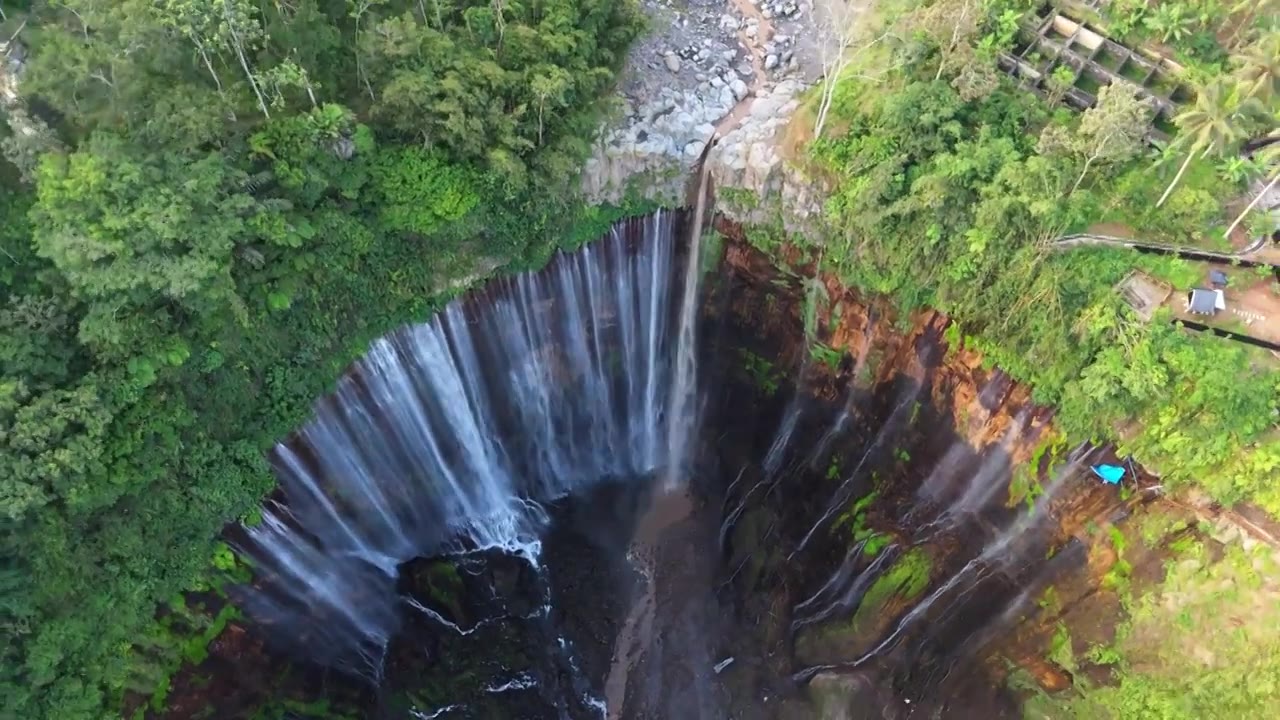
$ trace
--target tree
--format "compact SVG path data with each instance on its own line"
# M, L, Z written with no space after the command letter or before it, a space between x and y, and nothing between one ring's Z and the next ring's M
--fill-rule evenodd
M1152 112L1151 103L1142 97L1137 88L1129 83L1117 82L1100 88L1096 104L1082 114L1078 128L1073 134L1056 125L1048 125L1041 137L1040 150L1051 154L1059 150L1084 158L1084 163L1079 175L1068 194L1074 193L1095 163L1120 163L1136 157L1144 148L1144 138L1150 127Z
M111 419L95 379L87 379L68 388L36 393L21 384L6 386L0 399L0 426L3 430L4 467L0 474L0 515L10 522L18 522L48 502L61 500L80 510L114 500L111 484L95 485L105 472L108 452L104 437Z
M1186 156L1181 166L1157 203L1157 207L1162 206L1177 186L1190 163L1198 156L1223 155L1247 136L1246 122L1258 112L1259 106L1255 98L1241 98L1237 88L1223 78L1217 78L1201 88L1193 105L1180 113L1174 120L1180 131L1174 141L1177 147L1185 148Z
M1234 230L1257 205L1260 201L1272 191L1280 180L1280 170L1275 170L1270 179L1239 214L1227 228L1225 234L1228 238Z
M352 47L356 63L356 73L358 81L365 87L371 101L377 100L365 66L363 55L362 20L374 7L384 4L385 0L347 0L348 15L354 20L354 29L355 35ZM437 13L439 13L439 0L437 0ZM443 30L443 26L438 29Z
M539 146L543 145L544 127L544 117L547 101L552 101L557 105L563 104L565 93L571 85L571 79L565 70L556 66L546 66L532 76L530 83L530 88L538 102L538 120L537 141Z
M0 169L0 556L0 715L33 720L94 720L121 716L121 695L150 694L170 679L190 638L171 621L185 616L171 598L218 584L209 548L219 531L255 507L273 485L262 452L305 419L315 398L333 383L336 366L380 333L424 316L444 282L473 272L477 256L513 258L549 248L578 217L546 182L513 189L511 179L536 167L540 178L572 183L595 119L593 108L611 82L642 17L631 0L532 3L434 0L366 0L359 24L359 55L345 0L59 0L38 3L24 36L31 49L18 90L51 126L49 132L7 137L9 149L36 181L29 191L7 167ZM32 129L36 120L11 113L10 121Z
M1258 17L1271 18L1276 16L1277 8L1277 0L1237 0L1229 5L1228 12L1234 20L1234 28L1230 36L1225 43L1225 47L1229 52L1237 49L1240 42L1248 37L1251 31L1255 26L1255 21Z
M213 57L229 46L226 30L229 26L223 21L224 13L219 0L162 0L156 7L156 12L161 24L174 29L192 43L203 64L214 81L219 94L225 93L222 82L213 63Z
M999 86L1000 76L993 65L979 61L965 63L960 66L951 84L956 90L962 100L969 102L989 96Z
M63 116L58 124L69 140L79 141L98 128L130 133L139 143L190 148L216 141L224 132L232 105L243 86L235 85L219 65L216 26L203 27L199 15L174 16L145 0L67 0L52 4L41 16L40 32L22 77L20 92L56 109ZM211 83L210 71L201 64L198 40L219 79ZM170 0L175 10L190 14L196 6L195 0L183 4Z
M463 219L480 201L475 174L465 168L451 165L441 159L438 155L415 147L410 147L382 154L373 170L374 185L383 199L381 211L383 222L389 230L428 236L448 223Z
M1271 30L1266 33L1256 42L1246 48L1245 52L1232 58L1235 69L1234 76L1241 84L1245 97L1254 98L1268 106L1280 97L1280 30Z
M12 133L0 140L0 148L5 158L19 170L21 178L24 182L34 181L34 175L40 157L46 153L62 150L62 144L57 136L42 119L29 113L24 104L17 103L6 109L6 119Z
M1159 35L1161 42L1180 42L1191 34L1195 19L1184 4L1174 2L1168 2L1159 4L1151 14L1145 16L1144 21L1146 27Z
M138 340L139 324L170 303L191 313L217 315L239 304L230 274L235 247L252 239L249 222L259 207L252 197L240 190L245 175L229 166L225 157L216 151L190 157L174 155L147 156L114 135L97 134L79 150L67 156L48 156L39 169L34 243L40 255L50 260L65 278L73 294L88 304L88 312L81 324L82 337L102 347L123 350Z
M314 90L306 71L291 59L286 59L258 75L258 80L262 88L270 94L270 105L275 108L281 109L286 106L286 91L290 89L300 89L305 91L313 109L318 106Z
M1227 228L1225 235L1229 237L1234 230L1257 205L1266 196L1275 188L1280 179L1280 169L1274 169L1270 179L1252 199ZM1280 164L1280 130L1273 130L1268 137L1274 139L1272 143L1255 153L1255 159L1264 166Z
M974 60L973 42L980 34L985 14L981 6L972 0L940 0L911 14L908 19L908 26L930 39L939 51L940 58L934 81L940 79L944 73L949 73Z
M1057 105L1073 86L1076 80L1076 73L1069 65L1057 65L1045 79L1045 85L1047 92L1047 103L1051 106Z
M221 0L223 23L220 27L225 29L228 41L233 50L256 97L263 116L269 119L270 114L254 72L251 68L246 56L246 49L263 38L263 31L255 15L256 8L246 0ZM212 3L219 0L207 0Z
M821 6L818 33L818 46L823 75L820 100L814 130L815 139L821 137L832 102L837 84L853 59L848 53L856 38L856 25L854 21L861 8L857 8L850 2L836 0Z

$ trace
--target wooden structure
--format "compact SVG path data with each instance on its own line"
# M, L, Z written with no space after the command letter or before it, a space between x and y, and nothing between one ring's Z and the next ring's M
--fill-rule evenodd
M1132 50L1111 40L1100 30L1073 19L1052 6L1046 6L1022 24L1019 42L1013 52L1002 53L998 60L1000 68L1042 93L1049 94L1048 79L1057 68L1064 67L1071 72L1072 83L1063 97L1069 105L1081 111L1095 105L1099 88L1114 82L1127 82L1138 88L1141 96L1150 100L1157 113L1150 139L1164 141L1174 131L1173 120L1181 105L1194 99L1194 95L1179 79L1183 67L1165 57L1143 49Z
M1172 293L1172 288L1169 284L1156 279L1141 271L1133 271L1116 285L1116 290L1130 307L1134 310L1135 314L1145 322L1149 322L1158 308L1162 306Z

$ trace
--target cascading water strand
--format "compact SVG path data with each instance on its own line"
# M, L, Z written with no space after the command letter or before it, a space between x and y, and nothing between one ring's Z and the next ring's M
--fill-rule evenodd
M395 586L399 565L414 558L491 549L522 556L536 566L546 517L542 504L609 481L648 481L658 472L683 480L696 423L696 358L700 217L695 218L691 244L681 269L676 244L684 214L663 212L618 224L605 239L577 253L558 256L546 270L494 282L477 300L461 299L424 324L402 329L378 341L317 406L314 418L271 453L282 496L265 507L262 523L247 528L242 550L256 568L255 584L239 589L240 603L285 643L310 659L377 677L385 646L401 622ZM683 285L669 282L683 270Z
M683 484L688 470L688 455L697 429L697 327L699 288L701 272L701 242L710 178L709 170L704 166L700 172L698 194L690 228L690 240L685 264L675 351L675 367L668 414L666 418L668 462L665 486L669 491Z

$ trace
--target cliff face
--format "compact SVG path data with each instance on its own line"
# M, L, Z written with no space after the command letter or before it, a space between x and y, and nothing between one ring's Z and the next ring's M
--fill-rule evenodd
M1059 570L1082 563L1069 553L1047 569L1034 562L1067 546L1076 522L1058 509L1095 494L1099 486L1076 473L1055 482L1053 471L1027 473L1027 487L1052 487L1053 501L1025 503L1028 492L1011 487L1016 468L1030 465L1037 448L1052 435L1051 413L1030 403L1029 392L969 352L948 350L944 337L948 319L932 312L902 318L826 277L814 284L802 262L785 272L743 241L735 224L719 223L729 241L708 312L730 382L754 386L755 398L743 389L718 393L722 403L713 417L737 443L727 441L721 462L732 470L741 448L770 448L763 463L744 466L723 504L736 509L724 523L729 568L746 568L730 577L739 599L741 627L753 628L760 646L739 651L778 659L772 673L807 688L765 717L894 717L967 705L976 717L1017 716L1017 702L1002 689L1001 647L1026 605ZM1037 665L1034 651L1016 653L1049 684L1064 684L1061 671ZM755 687L736 688L735 697L756 697L762 678L730 678Z
M705 372L731 386L711 414L725 434L717 453L729 476L719 534L734 600L733 638L720 640L723 656L740 658L723 673L738 718L804 718L911 717L937 709L952 717L1021 717L1021 700L1008 686L1037 687L1063 707L1034 706L1046 716L1109 716L1107 705L1071 705L1069 687L1120 689L1130 668L1140 668L1145 680L1220 672L1230 658L1249 654L1215 639L1190 637L1167 629L1200 611L1206 628L1226 622L1206 599L1227 583L1262 585L1243 594L1245 605L1278 597L1262 568L1280 560L1280 532L1265 518L1215 507L1198 497L1166 498L1158 479L1104 447L1070 446L1053 428L1053 409L1032 405L1029 389L984 363L981 354L947 339L948 319L930 311L908 317L827 277L817 278L798 252L771 248L767 256L746 244L739 224L791 233L821 244L825 180L807 171L801 148L810 138L815 64L790 75L761 72L768 49L753 41L778 34L736 3L722 27L739 35L738 54L694 91L671 82L652 95L629 94L625 122L607 132L585 178L589 197L615 203L627 193L679 206L700 158L712 180L721 232L730 239L706 320L720 330ZM1103 484L1088 471L1098 462L1127 466L1123 488ZM1265 621L1233 621L1262 632ZM793 695L787 677L806 690ZM709 129L717 142L705 149Z
M783 357L800 359L805 355L804 318L807 306L815 316L812 343L851 357L855 366L853 382L860 387L875 387L905 377L929 387L929 402L956 427L959 434L976 447L989 444L1009 427L1015 415L1029 412L1029 424L1034 430L1013 447L1015 463L1026 461L1035 442L1042 438L1052 414L1050 409L1032 406L1029 389L1013 381L998 369L983 367L981 354L964 348L949 348L942 338L950 320L934 310L900 318L889 305L844 286L831 275L820 276L814 290L811 264L798 263L785 270L776 266L771 258L745 241L740 223L721 216L716 228L727 237L724 264L741 285L728 308L733 320L745 327L758 325ZM809 369L828 382L836 382L840 373L819 372L829 366L810 362ZM800 259L799 251L789 251L782 254ZM979 407L985 410L980 419L972 414ZM805 298L808 288L815 297Z
M787 657L777 670L807 688L780 717L856 718L863 707L883 708L883 717L914 717L914 712L947 711L949 717L1021 717L1021 697L1008 690L1011 671L1021 687L1039 685L1046 703L1070 703L1057 693L1071 686L1114 689L1128 671L1098 649L1125 652L1149 678L1174 677L1188 668L1218 673L1227 657L1223 641L1171 631L1178 613L1204 612L1204 623L1217 624L1211 600L1224 587L1238 587L1241 604L1267 603L1274 593L1265 570L1280 558L1266 521L1160 493L1159 480L1103 447L1067 446L1053 428L1053 410L1032 404L1029 389L983 363L980 354L948 342L948 318L931 311L905 317L826 276L815 278L801 251L785 247L764 254L745 241L740 226L722 218L717 227L727 239L724 266L716 282L720 301L708 313L721 319L723 345L737 349L723 371L758 390L757 413L791 425L780 476L764 482L769 491L740 497L740 518L728 532L729 564L746 563L734 582L742 600L744 625L760 624L769 655ZM1122 487L1103 484L1087 470L1096 463L1124 464L1129 469ZM728 425L752 412L728 392L720 415ZM813 451L843 412L850 419L824 455ZM782 432L761 426L743 444L769 446ZM747 477L729 495L739 495L762 470L746 469ZM1106 718L1106 706L1088 706L1087 712ZM1232 622L1261 627L1241 615Z
M353 713L461 711L507 717L577 697L573 717L597 717L598 703L607 701L610 717L733 717L743 720L945 717L1021 717L1020 698L1008 689L1011 670L1021 686L1058 692L1074 684L1115 682L1098 649L1131 642L1165 651L1160 628L1138 623L1121 633L1127 602L1163 580L1166 568L1216 573L1211 557L1236 557L1234 546L1269 547L1229 516L1164 500L1137 466L1122 488L1102 484L1088 473L1090 463L1121 462L1103 448L1069 447L1054 433L1051 410L1031 403L1029 391L949 339L948 318L931 311L908 316L814 271L802 250L786 246L764 253L744 240L741 225L719 219L724 256L706 277L698 373L706 410L689 479L676 498L664 494L663 479L646 475L549 502L541 568L502 553L470 551L410 561L401 567L396 588L405 619L380 670L379 691L278 655L263 644L263 627L232 619L204 662L175 678L169 718L209 704L230 715L285 698L311 701L321 697ZM1223 639L1242 625L1262 633L1280 609L1280 586L1266 581L1239 594L1231 615L1203 614ZM1155 598L1159 612L1180 613L1224 587L1220 574ZM1210 667L1232 657L1196 638L1178 637L1178 651ZM549 384L567 387L583 381L561 364L566 347L548 338ZM262 681L222 691L239 667ZM1207 548L1205 559L1179 555L1188 540ZM1232 568L1250 568L1268 558L1253 554ZM479 292L465 302L482 305L495 297ZM539 304L551 314L567 305Z
M805 124L796 119L809 86L795 78L762 87L759 93L732 103L723 102L729 98L714 94L704 103L696 94L684 97L666 88L656 101L640 107L624 126L609 131L584 170L584 192L594 203L618 203L629 195L671 205L682 205L689 176L697 173L708 138L716 139L702 161L717 191L717 210L723 214L743 223L779 225L792 232L814 231L826 189L820 179L809 176L787 156L795 149L788 138Z

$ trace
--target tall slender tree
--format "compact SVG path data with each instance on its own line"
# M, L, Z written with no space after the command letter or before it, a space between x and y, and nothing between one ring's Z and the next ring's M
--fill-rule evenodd
M1280 2L1276 0L1237 0L1229 6L1229 12L1234 22L1234 29L1224 44L1228 51L1235 51L1242 42L1248 39L1251 30L1254 29L1257 18L1273 18L1280 10Z
M1261 36L1257 42L1249 46L1232 60L1236 67L1234 76L1240 83L1246 95L1268 105L1280 98L1280 30L1271 30Z
M263 37L263 31L255 14L255 8L242 0L221 0L224 25L231 46L257 99L259 107L265 118L270 118L268 106L247 56L254 43Z
M1280 182L1280 129L1272 131L1268 136L1273 142L1255 153L1255 159L1262 162L1264 166L1272 168L1269 180L1232 222L1225 233L1228 238L1234 230L1245 218Z
M1179 183L1194 158L1215 155L1223 155L1245 138L1249 119L1259 114L1260 106L1256 98L1243 97L1236 86L1224 78L1217 78L1199 89L1195 103L1180 113L1174 120L1180 130L1174 142L1186 151L1186 156L1181 166L1157 203L1157 207L1162 207Z
M841 78L858 55L888 37L889 29L873 39L865 40L858 46L861 30L858 21L865 9L853 3L838 0L827 4L822 14L818 31L818 45L823 74L819 105L815 122L814 139L821 137L833 102L836 88Z

